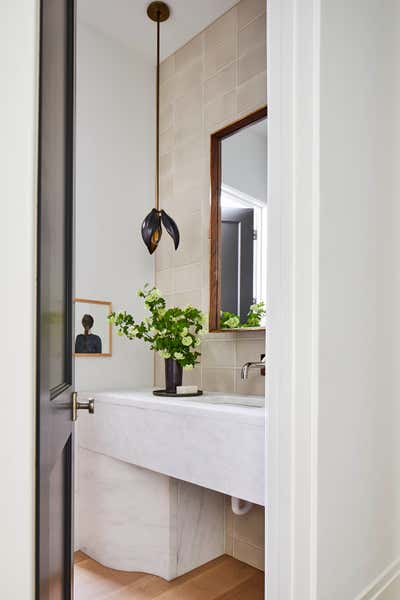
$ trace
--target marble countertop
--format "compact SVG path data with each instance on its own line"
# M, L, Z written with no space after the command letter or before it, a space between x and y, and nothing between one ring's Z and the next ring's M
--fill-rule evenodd
M78 435L79 446L103 454L179 479L260 504L264 504L265 430L265 408L260 406L243 406L236 403L244 397L225 394L208 394L194 399L189 397L183 398L155 397L149 387L141 389L95 392L96 406L94 415L79 414ZM263 400L254 396L250 401L258 403ZM84 398L86 394L80 393L80 399Z
M178 412L189 415L204 416L214 415L214 416L247 422L256 425L263 426L265 418L265 406L257 406L253 404L261 404L263 400L260 396L247 396L232 394L224 394L209 392L204 392L203 396L193 397L166 397L154 396L152 392L153 388L140 388L135 390L129 389L125 390L98 392L95 395L96 402L110 403L114 405L129 406L162 411L172 413ZM247 400L249 405L241 404ZM228 402L232 397L232 403Z

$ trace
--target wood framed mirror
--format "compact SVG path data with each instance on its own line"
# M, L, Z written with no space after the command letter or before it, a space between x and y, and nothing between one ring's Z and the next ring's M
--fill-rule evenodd
M264 329L265 315L266 283L267 184L267 106L258 110L214 133L211 137L211 212L210 235L211 248L210 259L210 298L209 331L218 331Z

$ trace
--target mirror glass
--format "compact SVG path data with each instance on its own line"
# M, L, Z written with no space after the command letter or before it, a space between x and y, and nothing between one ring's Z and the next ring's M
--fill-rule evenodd
M78 297L75 301L75 325L74 348L74 355L78 357L83 356L95 357L102 356L111 356L112 352L111 333L111 325L106 318L112 313L112 306L110 302L95 300L79 299Z
M249 123L245 118L243 126L224 136L223 131L219 142L218 207L218 226L211 229L219 239L215 247L218 253L217 262L217 281L211 281L211 285L216 285L219 291L213 295L220 305L213 308L216 313L215 326L210 328L220 329L265 326L266 272L267 192L267 117Z

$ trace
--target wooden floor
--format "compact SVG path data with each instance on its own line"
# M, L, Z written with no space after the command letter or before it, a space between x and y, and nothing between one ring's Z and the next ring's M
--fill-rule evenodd
M264 573L230 557L225 555L171 582L167 582L156 576L140 573L131 573L112 570L104 567L81 552L77 552L75 556L75 600L237 600L264 600Z

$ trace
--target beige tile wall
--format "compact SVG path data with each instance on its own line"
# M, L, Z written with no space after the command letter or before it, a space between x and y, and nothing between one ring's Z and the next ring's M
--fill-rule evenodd
M181 246L175 253L171 239L165 232L156 254L156 284L165 293L169 305L193 304L208 312L209 287L210 149L210 134L266 104L266 25L265 0L241 0L237 5L161 64L161 109L160 114L161 146L161 206L177 221L181 234ZM185 383L194 383L210 391L233 392L263 394L265 381L256 371L251 371L248 381L240 381L240 366L248 360L258 360L265 347L265 337L263 333L242 331L237 333L208 334L203 340L201 364L193 371L185 373ZM263 509L257 508L246 517L233 517L227 506L227 526L226 551L236 557L261 568L263 564ZM156 355L155 362L155 383L160 386L164 383L163 361Z
M265 0L243 0L161 64L161 205L177 221L181 234L181 245L177 252L173 251L172 241L165 232L156 255L156 283L166 296L169 304L184 305L189 303L200 307L207 312L209 300L209 240L210 192L209 155L211 133L266 104L266 25ZM264 380L254 371L250 373L249 381L240 381L240 367L246 361L259 359L264 350L264 335L256 332L243 332L237 333L209 334L203 339L201 364L193 371L185 373L185 383L193 382L210 391L253 393L264 393ZM163 361L156 356L155 385L163 384Z
M231 509L231 499L226 496L225 503L225 549L226 553L236 558L261 570L264 570L264 532L265 528L264 521L264 508L255 504L250 512L246 515L239 516L234 514Z
M193 304L208 312L209 286L208 275L209 259L210 182L209 166L210 156L210 134L266 104L266 27L265 0L243 0L163 63L161 70L161 206L177 221L181 234L181 245L176 253L173 249L171 239L165 234L156 253L156 284L165 293L169 304L184 305ZM261 332L206 334L201 349L202 353L201 364L193 371L185 373L185 383L196 383L208 391L236 392L251 394L263 394L265 379L252 370L247 381L240 381L240 366L248 360L258 360L265 347L265 336ZM230 499L226 497L225 524L227 553L260 569L264 569L264 508L257 506L246 516L234 516L230 507ZM155 364L155 383L162 386L164 379L163 361L156 355Z

